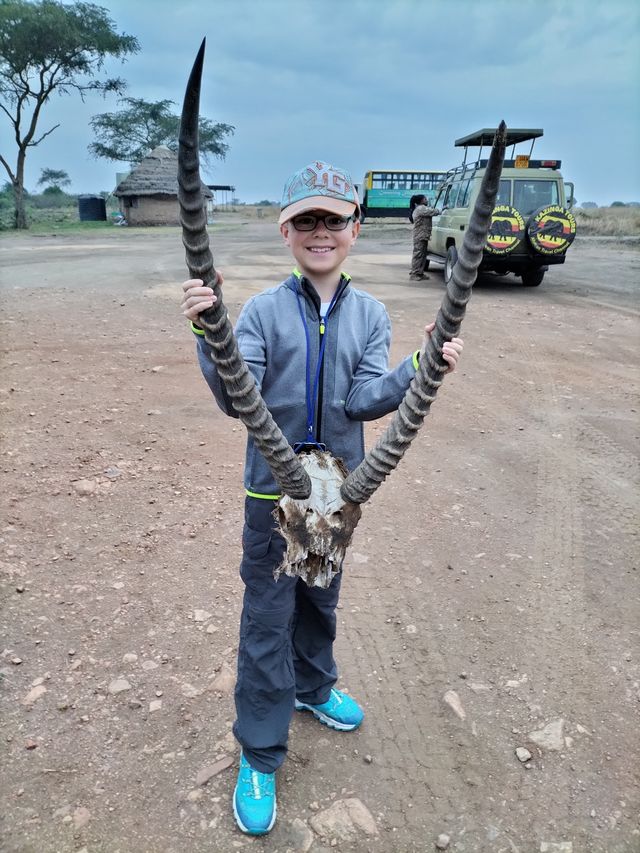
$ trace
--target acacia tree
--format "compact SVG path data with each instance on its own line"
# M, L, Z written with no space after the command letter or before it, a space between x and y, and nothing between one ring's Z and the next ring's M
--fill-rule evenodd
M11 125L17 149L16 165L12 169L9 152L0 152L0 160L10 178L14 194L15 213L14 224L16 228L28 228L24 200L24 170L28 149L38 145L57 128L57 124L38 134L42 109L53 93L62 94L78 93L81 97L90 92L106 93L123 91L126 84L119 78L98 79L106 59L111 56L122 59L140 49L137 38L125 34L119 35L106 10L96 5L82 2L66 5L56 0L40 0L34 3L23 0L0 0L0 109Z
M122 98L124 108L116 112L97 115L91 119L90 124L97 138L88 148L95 158L126 162L132 165L139 163L150 151L159 145L164 145L177 152L180 118L170 111L175 102L168 100L150 102L136 98ZM199 124L199 148L202 159L208 163L213 156L224 160L229 147L224 138L234 133L234 126L222 123L215 123L200 115Z
M71 179L66 171L49 168L43 168L39 179L37 183L38 186L45 185L49 189L61 190L62 186L67 186L71 183Z

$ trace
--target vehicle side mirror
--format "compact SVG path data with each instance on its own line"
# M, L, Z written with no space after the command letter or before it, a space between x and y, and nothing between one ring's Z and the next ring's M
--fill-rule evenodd
M575 202L574 189L574 182L564 182L565 196L565 201L566 207L570 209L574 206Z

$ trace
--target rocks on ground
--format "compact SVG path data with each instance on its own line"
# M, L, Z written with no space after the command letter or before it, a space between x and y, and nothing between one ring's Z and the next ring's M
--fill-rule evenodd
M373 837L379 833L374 819L367 807L358 798L348 798L334 802L330 808L313 816L310 820L313 830L324 839L335 839L346 842L362 834Z

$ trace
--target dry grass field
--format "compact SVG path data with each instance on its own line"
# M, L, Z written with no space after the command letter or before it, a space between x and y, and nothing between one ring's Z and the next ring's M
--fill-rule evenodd
M601 207L603 208L585 209L577 208L573 210L577 225L577 233L582 236L612 236L616 237L640 235L640 208L634 207Z

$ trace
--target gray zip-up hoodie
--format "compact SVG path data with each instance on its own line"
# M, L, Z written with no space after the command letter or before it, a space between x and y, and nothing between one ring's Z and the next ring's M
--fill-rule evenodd
M316 374L322 333L326 339L315 410L315 438L352 470L364 457L363 421L376 419L397 409L417 369L417 354L407 357L392 371L387 367L391 333L389 317L383 304L368 294L351 287L349 277L342 274L333 309L321 324L319 297L310 283L295 269L293 274L279 285L251 298L242 309L235 331L240 350L274 419L291 445L307 440L307 339L301 314L303 310L308 332L309 381L312 389ZM257 497L277 497L278 487L266 462L249 435L246 452L244 484L248 494ZM198 358L204 376L221 410L230 416L237 417L210 355L211 348L194 327L197 335Z

